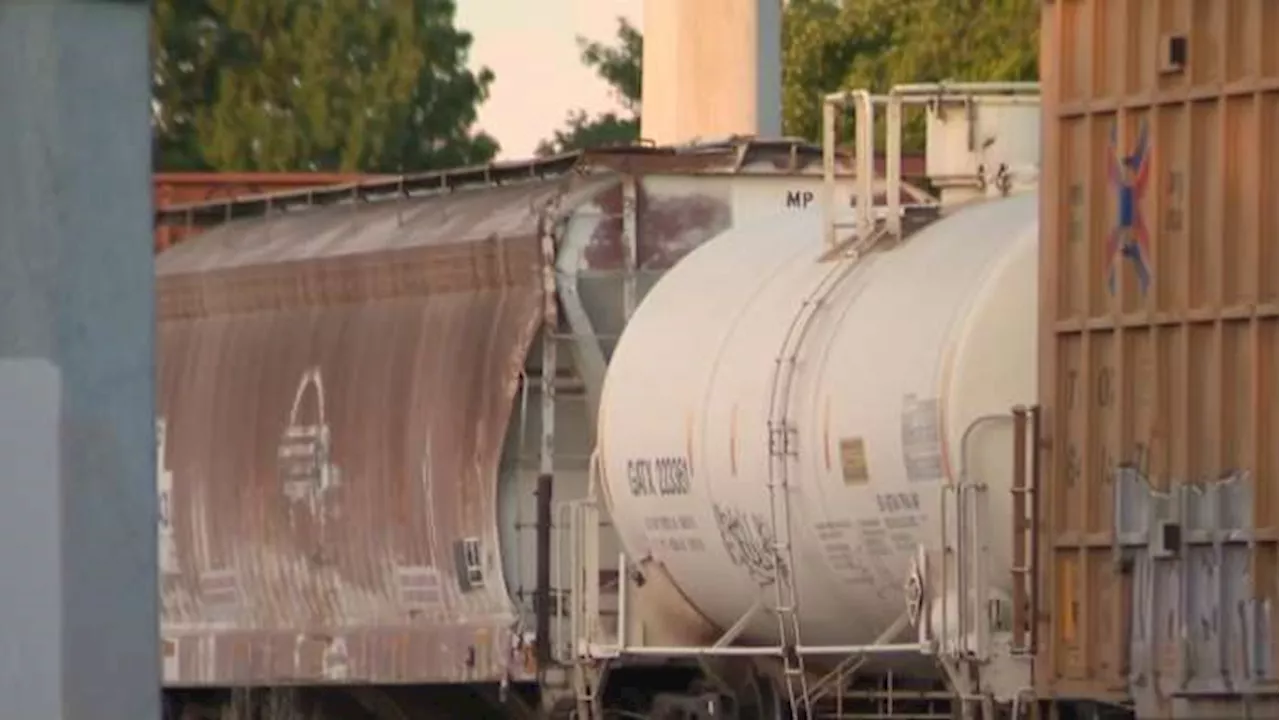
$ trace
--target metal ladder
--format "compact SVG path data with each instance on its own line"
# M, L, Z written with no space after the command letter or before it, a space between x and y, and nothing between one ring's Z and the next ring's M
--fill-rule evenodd
M772 551L774 568L775 608L782 651L784 681L793 718L810 718L812 714L803 657L797 651L801 638L801 630L796 608L798 597L794 582L789 490L785 468L794 452L791 436L795 429L784 420L779 426L770 420L770 479L768 484L770 497L770 516L773 535ZM804 705L804 716L799 715L799 705Z
M768 427L770 458L768 482L774 570L775 607L782 653L784 679L793 719L813 718L813 709L803 656L798 652L801 641L801 629L797 609L799 599L795 584L792 540L790 466L793 458L798 457L797 431L789 416L792 383L797 370L797 358L818 312L841 281L850 274L864 253L888 234L883 226L871 228L867 237L837 256L826 273L801 304L788 329L777 357L772 377Z

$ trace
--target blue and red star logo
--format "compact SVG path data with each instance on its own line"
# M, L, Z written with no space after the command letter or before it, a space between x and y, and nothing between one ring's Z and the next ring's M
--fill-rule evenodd
M1140 127L1135 149L1130 155L1123 155L1119 152L1116 125L1112 126L1110 139L1108 169L1109 179L1117 194L1117 222L1109 236L1106 258L1109 290L1114 295L1116 291L1116 265L1127 260L1133 264L1142 294L1146 294L1151 280L1150 257L1150 237L1142 215L1140 204L1147 187L1150 165L1150 151L1147 125L1145 120Z

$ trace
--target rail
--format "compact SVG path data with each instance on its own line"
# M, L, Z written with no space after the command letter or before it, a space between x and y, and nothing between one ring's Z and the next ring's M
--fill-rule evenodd
M1028 436L1033 444L1039 430L1039 407L1016 406L1007 414L984 415L973 420L962 434L960 483L943 487L941 523L943 543L942 641L950 642L947 583L952 567L955 572L956 618L959 626L956 630L956 646L946 649L956 656L970 656L983 660L990 654L989 587L987 484L971 477L969 462L971 435L984 426L1012 424L1013 456L1010 491L1013 496L1011 530L1012 545L1011 584L1012 623L1011 648L1016 653L1034 652L1034 637L1028 642L1028 627L1033 631L1037 609L1035 593L1035 499L1038 488L1038 463L1028 447ZM951 514L948 501L950 495L956 495L955 538L951 537Z
M1038 440L1040 428L1040 407L1017 406L1013 410L1014 428L1012 500L1013 565L1011 569L1012 589L1012 650L1017 653L1035 654L1037 647L1038 594L1036 590L1038 572L1038 527L1039 477Z
M941 575L942 587L937 596L942 606L940 642L942 654L953 657L985 659L989 651L989 623L984 621L988 605L987 488L985 483L972 481L969 470L969 446L972 433L982 427L1011 420L1010 415L990 414L975 418L963 432L960 446L961 464L959 482L943 484L941 495L940 527L942 536ZM948 585L954 572L955 615L957 626L953 639L950 626L952 600ZM955 522L952 528L950 503L948 497L955 495Z
M1032 82L1004 82L1000 83L936 83L895 85L884 95L876 95L864 88L828 94L823 99L822 116L823 188L822 192L824 236L827 246L834 249L839 243L839 230L847 226L836 217L836 152L839 142L839 122L851 110L854 129L855 217L853 228L860 237L867 237L876 222L874 207L875 141L875 119L877 106L885 108L885 226L891 238L901 238L903 232L902 219L906 208L902 203L902 114L904 106L924 106L935 109L945 104L959 104L971 110L974 106L1015 105L1039 105L1039 84ZM978 154L980 150L974 142L972 116L970 112L970 153ZM979 176L978 181L985 184L988 179Z
M555 511L557 548L553 555L551 586L558 589L556 600L548 606L555 619L550 635L556 640L551 658L560 665L571 666L590 653L586 650L596 644L600 634L600 601L599 510L593 498L584 498L558 502ZM619 622L623 620L620 607Z

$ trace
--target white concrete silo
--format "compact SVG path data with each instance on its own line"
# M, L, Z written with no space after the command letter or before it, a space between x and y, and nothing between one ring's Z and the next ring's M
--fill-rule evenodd
M643 26L646 42L643 69L641 136L660 145L683 144L699 139L721 139L730 135L781 136L781 0L645 0Z

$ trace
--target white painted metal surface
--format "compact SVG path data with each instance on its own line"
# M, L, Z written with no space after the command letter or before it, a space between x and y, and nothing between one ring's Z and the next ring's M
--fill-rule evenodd
M926 173L938 188L944 205L984 196L995 196L1008 189L1023 189L1037 180L1040 163L1040 100L1038 94L1006 96L953 97L932 103L926 108ZM975 176L984 179L983 185L976 187L968 183ZM1027 92L1037 86L1028 83Z
M799 346L786 407L795 451L788 468L797 610L803 645L870 643L904 613L904 583L919 545L938 548L942 484L968 478L990 484L988 519L997 528L1009 526L1009 428L993 422L969 433L967 468L961 469L961 438L976 419L1035 399L1036 199L1030 194L962 208L897 246L864 257L828 296ZM775 605L768 482L770 477L769 408L775 364L800 305L831 267L816 260L823 252L821 220L814 214L784 214L727 231L686 257L650 291L629 323L611 360L599 415L598 440L604 494L623 544L634 560L661 563L689 602L721 629L730 627L758 601ZM991 531L989 581L994 599L1008 594L1009 532ZM771 613L762 613L744 630L742 641L776 642L778 625Z
M617 267L596 259L601 236L619 221L593 203L566 201L561 206L570 210L562 229L557 262L559 301L574 335L563 344L584 381L583 394L558 391L555 395L555 498L567 513L569 504L588 495L587 459L594 443L594 426L607 355L627 318L628 284L634 284L637 303L666 271L671 256L682 256L727 228L753 225L778 214L819 216L824 181L815 163L795 172L777 167L786 154L743 153L747 161L703 175L680 172L647 172L633 178L623 178L623 198L633 194L645 198L645 213L634 217L624 209L622 221L626 238L637 238L646 251L637 261L626 256ZM536 585L536 554L535 489L543 440L541 387L536 375L524 381L517 396L506 454L514 460L500 483L499 523L506 582L526 609L522 631L533 633L532 590ZM651 645L676 645L697 640L713 641L718 633L682 601L677 588L650 565L642 567L648 573L643 588L635 587L631 639ZM598 540L600 565L590 573L615 571L620 548L608 516L603 514ZM556 525L552 532L564 580L552 582L558 592L568 592L572 549L567 525ZM600 592L602 637L615 634L617 592L611 585ZM843 175L835 186L838 218L853 218L854 182ZM567 613L555 616L558 652L568 652L575 646L567 634L572 622ZM922 204L930 199L923 191L909 185L903 187L903 203ZM583 195L588 196L606 186L602 182ZM634 275L625 266L629 261L637 265ZM623 241L624 249L635 250L635 243Z
M1040 105L1038 96L1009 98L1004 102L992 102L990 98L979 98L969 104L953 101L934 105L928 109L926 127L926 171L930 178L969 176L977 173L979 164L993 166L1003 163L1020 168L1037 168L1040 163ZM1012 102L1013 98L1023 102Z

